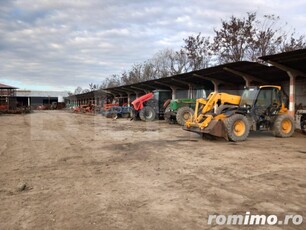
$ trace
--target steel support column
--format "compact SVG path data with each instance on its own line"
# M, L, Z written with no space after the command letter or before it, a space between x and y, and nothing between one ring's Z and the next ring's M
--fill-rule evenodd
M131 98L130 97L131 93L127 93L127 98L128 102L127 103L129 107L131 103Z
M178 88L174 87L171 87L172 93L172 100L176 99L176 89Z
M295 113L295 92L296 80L296 76L291 72L287 72L290 78L289 95L289 114L294 117Z

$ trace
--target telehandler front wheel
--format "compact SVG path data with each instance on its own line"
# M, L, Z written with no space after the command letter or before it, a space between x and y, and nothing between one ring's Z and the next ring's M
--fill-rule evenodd
M291 137L293 135L295 128L293 117L287 114L281 114L283 115L278 115L276 119L275 120L273 127L273 132L274 136L279 137L283 137L283 138L287 137Z
M247 119L244 115L240 114L235 114L225 119L224 123L226 131L227 131L227 136L229 140L234 142L238 141L242 141L246 140L249 134L250 128L250 126Z

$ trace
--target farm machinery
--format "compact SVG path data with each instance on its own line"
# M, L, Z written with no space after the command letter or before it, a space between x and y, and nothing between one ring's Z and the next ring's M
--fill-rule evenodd
M110 99L106 98L103 105L103 109L101 113L102 115L108 117L106 118L111 118L116 119L119 117L127 118L130 117L131 108L127 103L127 98L125 97L117 97L110 101Z
M306 109L300 109L298 110L297 110L296 114L296 118L297 122L300 126L300 128L302 132L302 133L306 134Z
M207 136L222 137L230 141L242 141L246 140L249 134L250 130L272 130L275 137L291 137L294 131L294 120L288 113L287 105L288 103L288 98L283 91L280 86L264 85L266 86L244 88L245 89L241 97L239 96L215 92L211 93L207 99L197 99L194 116L193 116L185 123L184 130L201 134L203 137Z
M206 91L202 89L199 89L195 91L195 98L190 98L174 99L170 101L170 103L163 105L166 106L164 117L165 119L168 123L178 123L178 124L183 126L187 120L191 118L193 116L196 103L196 98L205 98L206 96Z
M171 91L169 90L156 90L138 98L132 102L133 107L131 111L131 115L134 119L139 117L142 121L152 121L156 119L163 119L164 117L165 109L165 105L164 107L165 102L171 98Z

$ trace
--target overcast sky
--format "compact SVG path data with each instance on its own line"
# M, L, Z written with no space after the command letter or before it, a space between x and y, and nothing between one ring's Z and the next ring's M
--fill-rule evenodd
M219 28L221 19L227 19L232 15L239 17L245 17L247 12L252 12L256 11L259 19L265 14L274 14L280 16L283 22L287 22L300 35L305 34L306 16L305 12L306 6L306 0L285 1L277 0L270 1L262 0L247 1L243 0L184 0L75 0L0 0L0 83L12 85L22 89L59 90L73 90L78 86L87 89L90 82L99 83L105 78L113 74L119 74L124 70L128 70L133 63L140 63L153 56L157 51L167 48L178 50L183 44L183 38L201 33L205 36L214 36L213 28Z

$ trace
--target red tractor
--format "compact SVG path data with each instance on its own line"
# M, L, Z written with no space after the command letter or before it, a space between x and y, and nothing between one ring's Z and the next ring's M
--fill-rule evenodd
M169 90L157 90L150 93L144 95L138 98L132 102L133 108L131 112L131 117L135 119L135 118L139 117L142 121L152 121L156 119L163 119L164 115L165 109L164 103L168 100L171 99L171 91Z

